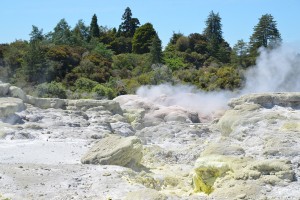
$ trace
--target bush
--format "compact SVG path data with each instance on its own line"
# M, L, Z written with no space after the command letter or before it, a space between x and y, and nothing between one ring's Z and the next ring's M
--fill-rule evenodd
M67 98L66 91L62 84L54 81L50 83L44 83L37 86L36 90L36 94L38 97L47 98L59 98L63 99Z
M152 67L153 69L152 76L150 80L151 80L151 84L156 85L158 85L164 83L174 83L174 80L172 76L172 70L166 66L164 65L153 65Z
M189 47L189 38L184 36L181 36L176 42L176 50L183 52L187 50Z
M93 50L92 52L98 54L99 54L109 60L112 60L112 56L114 55L113 51L107 48L103 43L99 43Z
M92 92L94 92L98 98L101 97L99 98L103 97L107 97L108 99L112 99L116 96L114 92L111 88L106 87L100 84L96 85L92 90Z
M180 57L175 57L175 56L173 57L165 57L164 60L165 63L168 67L174 71L185 68L187 65L188 64L184 63L184 58Z
M82 92L91 92L93 88L97 85L98 85L98 82L91 80L87 78L82 77L78 79L77 79L75 83L76 90Z
M136 91L141 85L136 79L129 79L125 82L126 84L126 93L129 94L134 94Z
M130 70L131 73L126 77L127 78L128 78L132 75L135 76L137 76L145 72L150 70L149 54L118 54L120 55L113 56L113 62L112 66L114 70L118 73L122 73L123 70ZM117 74L116 75L122 78L125 78Z

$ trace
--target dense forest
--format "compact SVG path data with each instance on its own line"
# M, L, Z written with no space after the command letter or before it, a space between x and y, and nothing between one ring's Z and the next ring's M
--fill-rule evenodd
M268 14L262 15L254 29L248 43L240 39L232 48L225 40L222 35L222 26L220 14L211 11L205 22L205 28L202 33L192 33L188 35L174 32L164 50L159 36L151 23L140 24L139 19L133 17L131 9L127 7L121 18L121 23L118 28L109 28L99 25L97 16L93 14L89 27L81 19L72 29L68 24L65 19L61 19L51 32L44 34L42 29L32 25L29 41L17 40L9 44L0 44L0 80L11 83L23 88L30 94L42 97L77 98L93 98L97 99L106 98L111 99L118 95L134 93L137 88L142 85L155 85L167 82L173 84L191 84L206 91L226 89L227 90L234 90L243 86L243 71L255 64L255 60L258 55L260 46L271 50L281 43L281 37L274 19L272 15Z

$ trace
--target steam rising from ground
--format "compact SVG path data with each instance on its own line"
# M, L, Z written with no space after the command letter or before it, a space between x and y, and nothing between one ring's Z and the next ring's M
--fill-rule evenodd
M144 86L140 87L137 91L137 95L141 96L148 99L150 101L157 103L161 105L169 106L176 105L183 107L189 110L204 114L205 115L209 115L216 111L226 108L227 100L234 97L233 93L228 91L218 92L205 92L195 88L194 86L181 85L177 85L173 86L169 84L163 84L156 86Z
M297 52L296 49L289 46L281 46L271 51L263 49L260 50L260 55L256 60L257 65L249 70L246 74L246 85L242 93L265 92L293 92L300 91L300 56Z
M273 50L260 49L260 55L257 59L256 66L251 67L246 73L246 80L245 87L241 90L237 92L224 91L216 92L206 92L199 90L192 86L178 85L173 86L166 84L155 86L142 86L137 90L136 94L156 103L167 106L176 105L181 106L190 110L206 115L210 115L221 109L226 109L226 106L229 99L238 96L249 93L272 92L293 92L297 91L300 92L300 57L295 48L283 45Z

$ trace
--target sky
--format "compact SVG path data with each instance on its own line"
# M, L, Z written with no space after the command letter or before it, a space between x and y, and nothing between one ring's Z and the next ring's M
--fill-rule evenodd
M165 47L174 32L180 32L187 36L192 33L202 33L205 27L205 22L210 12L220 13L221 20L224 39L232 46L240 39L248 42L254 27L258 22L260 17L265 14L271 14L277 23L277 27L285 43L300 43L300 0L198 0L113 0L109 1L105 0L32 0L2 0L1 4L0 21L1 26L0 37L0 43L9 43L18 39L29 40L29 35L34 25L43 30L43 33L47 33L53 30L56 25L64 17L71 27L75 26L79 19L82 19L86 25L90 24L93 14L97 15L99 25L111 28L118 27L122 21L121 19L126 7L130 8L134 17L139 19L141 25L148 22L152 23Z

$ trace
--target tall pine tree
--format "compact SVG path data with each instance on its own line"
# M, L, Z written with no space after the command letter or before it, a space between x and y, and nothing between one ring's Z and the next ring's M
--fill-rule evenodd
M52 38L51 38L53 43L57 44L71 44L71 32L70 27L66 21L65 19L61 19L57 25L55 26L54 31L55 32L51 33Z
M277 24L272 15L270 14L265 14L259 19L259 23L254 27L254 31L251 37L250 38L250 50L252 55L257 54L257 50L259 47L272 48L280 44L281 40L281 36L278 29L277 28Z
M205 35L208 41L209 46L209 50L210 50L212 55L216 54L217 51L219 47L219 45L222 41L223 40L222 31L221 16L220 18L219 13L216 14L212 11L211 11L205 23L206 23L206 27L203 34Z
M152 43L150 47L150 55L151 63L154 64L158 64L162 62L162 46L161 41L158 36L157 33L152 40Z
M94 38L92 37L98 38L100 36L100 32L97 20L97 17L95 13L92 18L92 20L90 26L90 37Z
M204 30L203 34L207 39L207 47L209 55L215 58L224 63L226 63L230 61L230 52L231 50L229 45L223 38L222 33L222 29L221 18L217 12L216 14L212 11L211 11L206 21L206 27Z
M89 38L89 29L84 23L82 20L79 20L78 23L77 23L72 31L72 33L73 43L78 45L82 45L86 42L88 42Z
M139 27L140 23L138 19L136 18L132 18L132 13L130 8L128 6L125 10L124 15L123 13L122 19L123 21L119 27L119 31L118 31L121 36L129 37L133 37L134 34L136 29Z

